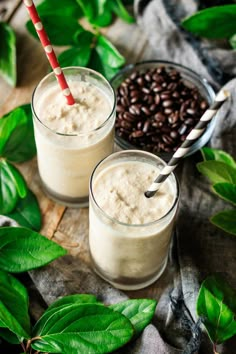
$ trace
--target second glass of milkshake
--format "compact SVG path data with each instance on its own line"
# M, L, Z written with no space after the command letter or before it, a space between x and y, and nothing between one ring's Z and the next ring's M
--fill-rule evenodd
M131 290L139 289L149 285L161 276L167 264L168 254L179 198L179 192L178 183L173 172L162 185L157 193L151 198L146 198L144 194L166 164L163 160L153 154L136 150L130 150L112 154L99 163L96 167L91 177L90 184L89 231L89 243L92 262L95 270L100 276L117 288Z
M106 79L99 73L91 69L78 67L69 67L63 69L67 81L75 101L74 105L68 105L53 73L48 74L38 85L33 93L32 104L35 138L36 142L39 172L44 189L51 198L65 205L72 206L88 206L89 178L96 164L101 160L112 153L114 144L114 129L116 100L114 90Z

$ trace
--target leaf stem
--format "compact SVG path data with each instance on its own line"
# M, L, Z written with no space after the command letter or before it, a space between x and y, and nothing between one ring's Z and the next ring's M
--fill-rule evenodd
M216 345L217 344L213 343L213 350L214 354L219 354L217 351Z
M26 348L24 344L24 342L21 342L20 344L24 352L26 352Z

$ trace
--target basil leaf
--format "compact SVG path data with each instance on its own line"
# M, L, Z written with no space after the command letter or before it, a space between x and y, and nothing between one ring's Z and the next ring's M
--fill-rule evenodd
M236 236L236 211L235 209L233 210L226 210L218 213L211 217L210 221L215 225L221 229L228 233Z
M215 193L222 198L227 201L236 205L236 184L226 183L228 182L224 182L222 183L218 183L213 185L212 188Z
M5 271L17 273L26 271L40 267L67 253L66 250L54 242L35 232L22 227L5 227L0 229L0 251L1 255L0 260L0 269Z
M220 161L216 161L210 160L209 161L205 161L197 164L197 169L205 176L209 178L212 183L230 182L231 183L236 184L236 169L231 166L226 164L226 163Z
M7 214L11 212L15 208L16 204L20 198L24 198L27 193L27 187L23 177L17 169L12 165L6 161L2 159L0 162L0 177L1 175L0 184L0 214Z
M116 0L112 1L108 1L109 8L119 17L124 21L130 23L131 23L135 22L135 18L128 13L123 4L121 0Z
M101 35L97 36L97 41L96 50L98 54L102 60L103 64L109 66L107 67L115 68L119 68L125 63L125 59L113 45L107 38Z
M16 40L15 35L13 30L8 24L1 22L0 23L0 39L1 37L0 46L0 74L11 86L15 86L16 84Z
M44 313L44 314L53 309L59 308L59 307L67 305L82 303L94 303L98 302L96 296L89 294L75 294L71 295L65 296L59 299L49 306L47 310Z
M87 66L88 63L90 58L91 52L91 44L94 37L94 36L91 32L87 31L82 31L75 35L74 40L77 44L69 49L61 53L58 57L59 62L62 67L73 66Z
M36 149L34 135L32 116L30 104L26 104L28 105L23 105L15 109L3 117L0 121L0 154L5 157L10 161L19 163L24 162L34 157L36 153Z
M14 209L11 213L7 214L7 216L13 219L18 222L19 225L29 228L33 230L38 231L41 229L42 221L41 214L39 206L37 199L33 193L32 191L28 190L27 194L25 198L19 200Z
M80 7L76 1L77 0L60 0L60 2L57 1L59 0L53 0L47 1L49 0L44 0L38 5L37 6L37 10L40 15L54 15L61 16L61 18L65 18L65 21L69 21L69 18L76 18L76 19L80 18L83 14L83 13Z
M223 150L215 149L207 147L205 147L200 150L205 161L212 160L223 162L235 168L236 168L236 163L232 156L224 151Z
M30 320L28 312L28 296L27 291L23 285L16 279L11 275L4 272L0 271L0 320L2 325L7 328L12 332L16 334L19 338L23 338L28 339L30 336Z
M20 340L17 336L16 334L15 334L7 328L1 328L3 324L0 321L0 338L2 338L9 343L14 344L20 344L21 341Z
M44 352L77 354L78 353L92 353L96 354L103 353L108 353L120 347L128 342L131 338L133 334L133 329L130 321L120 314L100 304L75 304L61 308L45 321L39 332L33 329L33 334L37 339L32 342L33 349Z
M236 49L236 34L234 34L230 39L229 41L231 46L232 46L233 49Z
M235 34L236 12L236 5L223 5L221 6L211 7L200 11L182 21L182 26L187 30L197 35L204 37L213 39L222 38L228 38Z
M209 276L202 284L198 295L197 304L197 314L203 318L203 322L207 330L210 337L213 342L219 344L223 342L231 337L236 334L236 322L234 317L236 312L236 293L223 278L219 275L215 275L213 276Z
M97 11L96 0L85 1L81 0L76 0L78 4L82 10L85 16L89 21L90 22L96 17L97 13Z
M60 299L56 301L48 307L48 308L43 314L37 323L34 328L34 332L36 333L40 333L44 327L44 326L48 319L49 319L60 310L75 304L92 303L96 303L98 302L95 296L91 295L83 294L74 294L76 295L71 295L63 297Z
M109 306L112 309L121 313L126 317L129 319L133 326L135 331L135 337L139 335L143 330L151 321L154 315L157 303L155 300L147 299L138 299L136 300L129 300Z
M73 37L78 30L83 30L82 26L79 25L77 19L73 17L65 17L64 15L50 14L45 15L41 15L41 20L52 44L58 46L69 45L73 45L74 41ZM32 21L29 21L25 24L28 30L34 37L38 39L38 36L33 25Z
M103 62L103 60L98 53L95 48L94 48L91 53L91 57L88 66L89 67L99 72L103 75L109 80L119 71L119 68L113 68L107 65Z

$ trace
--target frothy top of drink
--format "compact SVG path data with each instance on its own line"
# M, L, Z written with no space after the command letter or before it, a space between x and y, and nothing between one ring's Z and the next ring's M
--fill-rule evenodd
M93 187L93 191L95 199L100 208L109 216L121 222L129 224L144 224L156 221L166 215L173 205L175 198L175 193L174 188L168 179L164 182L155 196L149 199L145 197L144 193L148 188L160 171L156 166L143 162L125 162L117 163L101 171L95 179Z
M70 81L68 80L71 91L75 101L75 105L68 105L60 89L56 83L47 89L39 99L36 108L38 117L47 127L56 132L63 134L81 134L93 131L102 125L110 115L112 110L111 103L108 98L103 94L99 88L88 82L80 81Z

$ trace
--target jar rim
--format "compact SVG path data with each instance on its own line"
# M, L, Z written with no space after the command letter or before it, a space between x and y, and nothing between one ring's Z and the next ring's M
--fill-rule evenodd
M164 164L162 165L165 166L168 164L158 156L149 152L144 151L140 150L126 150L122 151L118 151L106 157L97 164L94 169L91 175L89 185L89 194L91 199L98 209L106 218L112 222L114 222L119 225L131 228L135 228L137 229L143 227L147 227L152 226L163 221L174 209L178 203L179 199L180 191L178 179L173 171L170 175L174 178L175 184L175 197L172 205L166 213L160 218L151 222L146 223L142 224L130 224L122 222L114 218L109 215L100 207L95 198L92 185L93 183L94 176L98 168L104 163L110 159L117 157L123 154L129 154L131 153L144 156L151 157L160 162Z

